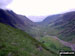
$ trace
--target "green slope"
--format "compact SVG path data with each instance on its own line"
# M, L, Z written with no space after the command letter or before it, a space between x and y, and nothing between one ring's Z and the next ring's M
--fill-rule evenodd
M52 50L57 53L62 50L67 51L72 51L71 48L65 46L61 43L60 42L57 38L54 37L56 36L45 36L41 38L41 42L42 42L46 45L48 49Z
M24 32L18 29L13 28L7 25L5 25L1 23L0 24L0 56L57 56L55 53L49 50L47 50L47 48L42 44L30 36Z

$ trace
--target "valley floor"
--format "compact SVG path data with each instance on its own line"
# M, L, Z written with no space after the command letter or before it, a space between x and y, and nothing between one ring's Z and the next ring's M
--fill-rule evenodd
M54 38L64 45L65 46L70 47L74 52L75 50L75 44L70 43L62 40L55 36L51 36Z

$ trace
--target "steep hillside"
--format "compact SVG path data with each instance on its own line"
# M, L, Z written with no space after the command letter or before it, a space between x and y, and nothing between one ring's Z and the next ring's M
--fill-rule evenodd
M67 46L67 47L60 42L62 40L60 40L55 36L45 36L41 38L41 42L45 44L46 45L48 49L50 49L57 53L62 50L67 51L71 51L71 48ZM67 45L67 44L66 43L66 45Z
M37 25L36 29L40 29L36 31L39 32L41 36L46 35L57 35L58 31L59 30L55 29L55 25L54 27L56 20L57 20L61 21L59 20L61 16L61 14L56 14L58 15L51 15L45 18L46 19L41 22L37 22L38 27Z
M48 26L50 24L55 23L53 22L60 18L60 15L62 14L59 14L55 15L51 15L45 18L46 19L39 23L42 25Z
M58 26L56 27L60 32L58 34L60 38L64 40L69 41L75 40L75 11L71 12L69 12L62 15L61 20L62 21L57 21L55 24L55 26ZM65 38L66 38L66 39L65 40Z
M61 14L60 14L49 16L43 21L37 24L40 26L38 28L42 30L40 31L44 32L43 35L44 35L47 34L45 35L49 34L47 35L57 36L61 39L67 41L74 43L75 43L74 39L75 41L75 36L74 38L75 34L75 11L71 11L73 12L69 12Z
M20 30L14 28L7 25L5 25L1 23L0 24L0 56L57 56L57 54L56 54L52 51L47 49L44 45L33 38L24 32Z
M35 26L35 24L25 16L19 15L10 10L6 10L0 9L0 22L11 26L17 28L18 28L27 32L34 26Z

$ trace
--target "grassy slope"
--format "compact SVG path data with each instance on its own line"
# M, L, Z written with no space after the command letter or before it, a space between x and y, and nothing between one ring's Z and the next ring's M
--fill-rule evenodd
M63 45L56 39L51 36L46 36L42 38L41 41L41 42L45 42L44 43L48 48L49 49L53 50L53 51L58 53L58 52L62 50L67 51L71 51L71 49L70 48Z
M54 54L51 50L51 52L45 49L47 48L43 47L45 46L43 45L39 42L33 38L29 36L29 35L22 31L17 29L15 29L7 25L1 24L0 22L0 56L57 56L55 55ZM41 47L41 51L40 49Z

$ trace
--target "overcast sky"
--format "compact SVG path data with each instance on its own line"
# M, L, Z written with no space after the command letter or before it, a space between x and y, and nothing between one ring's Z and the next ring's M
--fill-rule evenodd
M43 15L47 15L59 13L71 10L74 10L75 8L75 0L13 0L13 3L12 4L7 7L9 7L16 12L20 14L29 15L37 15L38 16Z
M45 15L46 16L47 15L56 14L68 11L75 10L75 0L14 0L13 1L8 7L9 8L16 12L16 13L28 16L41 16ZM7 3L8 1L8 3L13 0L1 0L0 1L0 8L2 4L1 5L2 2L6 3L5 6ZM4 7L3 6L3 8L4 8Z

